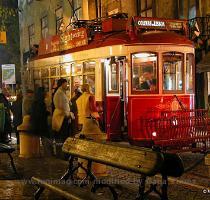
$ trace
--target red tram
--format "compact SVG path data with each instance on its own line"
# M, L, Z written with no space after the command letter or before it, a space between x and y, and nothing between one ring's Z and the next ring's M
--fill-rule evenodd
M130 20L122 19L109 19L102 22L103 32L99 32L91 35L92 39L88 38L85 28L79 28L75 30L71 30L59 36L54 36L49 39L41 41L39 48L39 54L37 58L30 62L31 76L34 85L43 85L51 91L56 80L61 77L67 78L70 86L70 96L72 95L75 88L80 86L84 83L89 83L91 87L92 91L95 95L98 106L103 107L103 116L106 132L109 140L114 140L122 138L123 133L127 132L130 141L137 141L144 145L149 145L153 139L158 133L149 129L145 129L146 125L142 123L143 119L152 117L151 112L157 116L157 113L163 110L171 110L173 111L180 110L180 106L186 109L194 109L194 78L195 68L194 47L193 42L188 39L187 21L183 20L172 20L134 17ZM196 115L191 113L188 116Z

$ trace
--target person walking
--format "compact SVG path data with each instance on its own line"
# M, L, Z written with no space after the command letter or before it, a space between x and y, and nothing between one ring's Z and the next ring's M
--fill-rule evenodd
M61 85L57 90L54 96L53 100L54 106L55 104L55 109L53 113L52 122L52 129L56 132L55 137L56 139L62 141L60 142L64 142L68 136L69 137L71 134L71 129L70 127L71 119L74 119L74 116L72 112L70 112L70 109L69 100L66 94L67 86L67 80L62 78L60 81L59 81Z
M18 145L19 143L19 131L18 133L17 128L22 122L22 97L23 99L22 94L22 93L20 90L17 94L17 98L15 102L13 102L11 109L11 110L13 114L13 122L14 130L16 134L17 142Z
M4 125L3 131L4 132L0 133L0 142L4 143L8 143L9 141L8 137L9 133L11 135L12 128L11 121L11 117L10 113L11 109L11 106L9 102L5 96L2 91L2 89L0 89L0 103L3 104L5 114L1 116L4 116L4 119L0 119L4 121L3 127Z

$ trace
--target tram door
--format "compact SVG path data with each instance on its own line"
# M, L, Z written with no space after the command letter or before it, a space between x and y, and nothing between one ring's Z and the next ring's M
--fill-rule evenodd
M106 75L104 87L105 86L106 97L105 100L105 117L106 131L109 140L121 140L125 127L125 107L126 109L125 100L125 84L124 86L125 80L125 57L112 57L105 60L105 73Z

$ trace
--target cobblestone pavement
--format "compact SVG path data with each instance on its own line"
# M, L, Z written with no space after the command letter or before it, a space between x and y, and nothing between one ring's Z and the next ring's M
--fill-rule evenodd
M33 184L30 183L30 179L33 175L41 177L51 177L57 179L59 179L63 173L67 168L67 162L63 160L54 157L44 156L42 152L41 158L27 159L19 158L18 155L19 151L17 150L13 154L19 175L19 176L14 175L9 162L8 156L0 154L0 200L24 200L33 199L33 194L36 188ZM169 190L168 192L170 200L205 200L210 199L210 190L208 195L205 189L210 188L210 184L207 167L206 167L203 162L196 167L196 168L185 174L181 178L177 179L171 178L169 180ZM137 183L140 177L133 173L127 173L126 171L108 168L108 181L114 181L114 183L121 183L122 187L118 184L117 190L119 194L119 199L135 199L138 189ZM194 161L200 158L199 154L188 153L182 155L185 162L190 164ZM40 199L62 199L49 191L45 190L45 191ZM161 181L160 176L156 176L155 178L149 178L147 182L147 188L149 185L149 183L156 181L157 183ZM153 200L158 199L155 195L150 195L149 199ZM96 195L104 195L103 191ZM186 184L187 181L190 185Z

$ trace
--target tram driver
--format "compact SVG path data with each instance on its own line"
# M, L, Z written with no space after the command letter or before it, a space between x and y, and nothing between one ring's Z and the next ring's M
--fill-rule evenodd
M153 73L153 67L151 66L146 66L148 67L144 67L143 70L143 81L140 85L140 89L142 90L146 90L155 91L157 87L156 79L154 78Z

